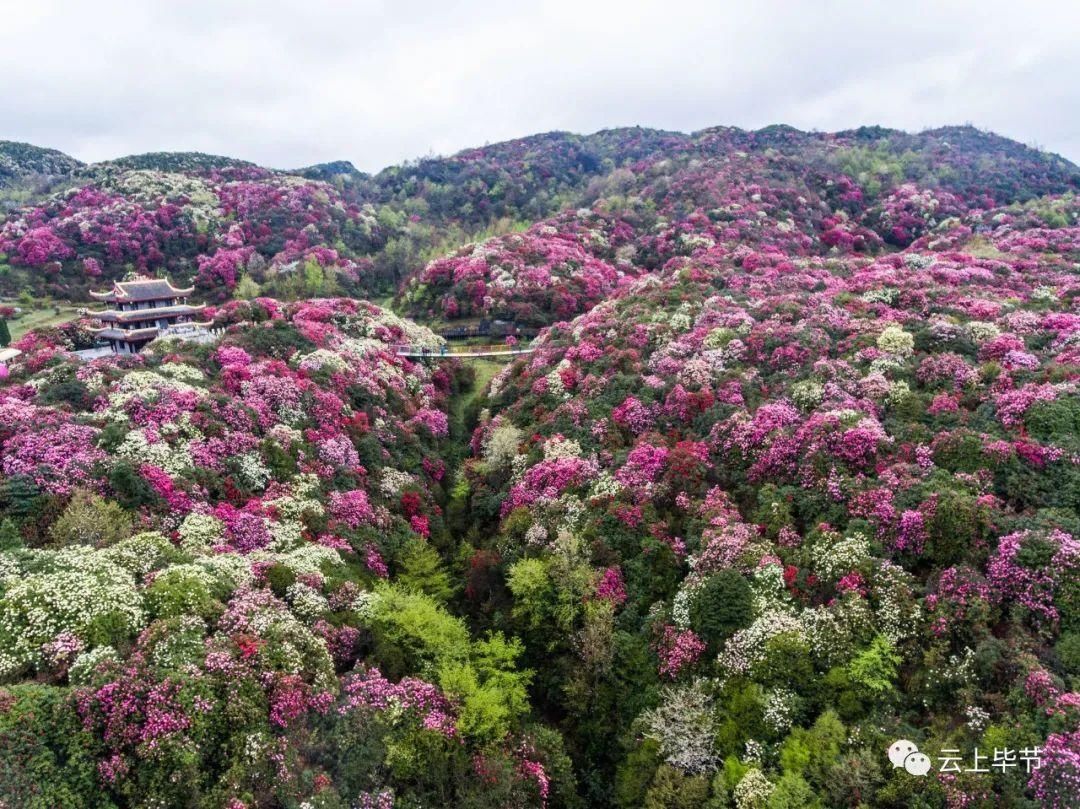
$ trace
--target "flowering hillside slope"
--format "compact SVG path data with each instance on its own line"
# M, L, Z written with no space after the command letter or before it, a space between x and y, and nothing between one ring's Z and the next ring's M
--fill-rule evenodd
M1080 175L1070 175L1065 162L1023 160L990 137L978 159L981 173L973 169L971 153L943 146L945 135L919 142L871 138L864 132L822 138L780 128L753 133L730 129L710 130L670 151L651 156L595 180L586 195L591 207L552 216L520 235L498 236L432 261L405 284L401 295L412 316L495 316L548 324L591 308L597 301L596 292L610 288L611 263L623 277L636 275L639 268L656 269L673 257L724 246L733 251L748 245L793 256L878 253L909 245L919 238L960 219L979 221L1005 203L1019 203L1031 197L1075 187ZM541 244L546 238L561 243L571 237L576 251L568 254ZM893 152L906 145L924 152Z
M119 362L109 359L82 365L44 339L30 336L0 400L4 519L0 527L0 681L13 684L0 688L0 804L27 807L143 805L292 806L309 799L322 806L449 805L535 804L567 787L557 735L524 727L529 672L515 666L521 644L498 633L476 636L444 606L454 591L437 551L449 541L436 495L446 474L439 447L448 434L447 403L461 380L451 368L424 369L392 354L393 343L438 344L433 334L370 305L349 300L314 300L285 307L263 299L217 312L221 322L241 321L218 346L191 349L169 344Z
M70 174L83 165L78 161L58 151L10 141L0 141L0 190Z
M524 638L526 662L551 673L537 681L537 700L558 720L588 785L613 777L618 805L659 805L681 791L737 805L801 806L1022 805L1026 794L1046 806L1071 806L1079 782L1080 651L1080 407L1075 227L1016 231L1024 216L996 213L995 258L916 249L880 257L807 257L719 246L673 260L580 317L550 328L533 354L497 375L467 468L470 513L493 527L482 551L504 579L506 607L478 601L476 609L496 627ZM881 753L895 738L919 739L922 749L1046 748L1039 771L920 779L886 769Z
M56 193L41 204L11 214L0 229L0 251L6 252L13 267L23 272L9 276L8 284L17 283L69 298L131 271L164 272L191 280L213 301L228 297L244 273L258 278L289 273L303 275L309 263L322 279L329 273L344 289L359 289L360 268L340 253L362 249L377 237L378 227L371 212L343 201L331 186L250 167L183 173L107 166L96 168L98 179L69 191Z
M217 331L210 345L157 340L140 354L79 362L70 350L93 342L85 320L26 334L0 372L0 806L411 809L448 806L654 809L1075 808L1080 781L1080 173L1067 161L964 126L911 135L873 127L828 135L775 126L753 132L721 127L688 135L627 128L578 137L554 132L365 175L343 162L283 173L202 154L146 155L77 169L78 185L14 210L0 226L0 289L75 298L135 269L193 282ZM474 364L439 354L445 322L501 318L541 330L529 353ZM359 298L396 289L401 316ZM403 344L432 350L420 363L397 354Z
M197 153L150 153L84 166L59 153L19 144L0 146L0 170L43 182L48 195L12 210L0 224L0 293L13 295L25 290L67 300L86 300L87 289L135 270L165 273L181 284L197 281L201 295L217 303L234 294L247 299L263 292L290 299L336 294L384 295L415 278L425 289L410 293L410 311L460 310L475 311L477 294L432 283L424 264L467 243L535 225L558 228L566 212L585 207L634 224L646 267L676 238L682 247L706 239L753 238L754 218L778 207L785 216L789 242L799 241L799 250L878 249L882 243L904 247L935 222L969 209L986 209L1080 189L1080 170L1064 159L967 126L911 134L873 127L837 133L809 133L782 126L751 131L721 126L688 135L633 127L588 134L548 133L363 174L345 160L290 172L267 170L241 160ZM523 310L538 322L587 309L580 285L592 286L592 275L555 266L554 281L572 280L568 301L494 299L484 310ZM506 260L537 268L527 255ZM28 191L20 187L11 198L21 202ZM516 247L496 245L493 250L514 253ZM559 262L540 262L545 273Z

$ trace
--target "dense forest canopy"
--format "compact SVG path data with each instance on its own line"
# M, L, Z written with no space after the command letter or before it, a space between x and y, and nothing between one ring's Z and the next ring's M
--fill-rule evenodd
M967 126L911 134L877 127L818 134L775 125L755 132L720 126L691 134L637 128L533 136L364 174L346 160L288 171L200 153L155 153L86 165L51 150L0 142L0 292L28 311L38 304L87 306L90 292L137 273L191 285L215 331L210 343L157 339L139 354L83 360L72 352L95 343L87 316L27 331L0 376L0 807L379 809L453 806L690 809L1077 807L1080 779L1080 170L1064 159ZM444 357L439 330L499 320L540 332L527 352L497 363ZM431 356L401 357L401 344Z

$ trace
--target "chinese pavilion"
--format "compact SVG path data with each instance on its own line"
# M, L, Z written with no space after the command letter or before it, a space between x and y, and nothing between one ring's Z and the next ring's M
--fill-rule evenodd
M186 323L199 327L205 327L211 324L195 321L194 317L204 308L205 304L189 305L186 297L193 291L193 287L183 289L173 287L169 280L145 277L125 282L114 282L112 289L106 292L90 292L92 298L111 305L108 309L90 314L105 325L95 330L98 337L107 341L114 353L136 353L162 332L177 324Z

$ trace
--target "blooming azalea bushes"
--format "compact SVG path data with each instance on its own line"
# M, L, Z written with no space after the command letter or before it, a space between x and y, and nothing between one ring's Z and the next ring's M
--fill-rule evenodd
M588 773L614 772L619 805L658 804L676 776L719 805L895 805L920 799L949 805L1037 796L1056 806L1069 805L1044 774L1016 772L983 783L934 775L924 781L887 769L883 752L895 738L918 739L921 750L1048 746L1064 784L1078 777L1067 736L1076 726L1077 549L1080 465L1075 442L1075 388L1080 369L1070 353L1077 276L1051 255L1012 260L922 249L878 257L798 258L707 249L679 259L575 319L552 326L530 354L494 378L489 405L499 416L480 422L466 470L478 511L494 492L503 492L492 545L507 573L510 609L476 604L495 626L521 635L530 665L554 658L569 672L565 680L538 681L537 700L562 716L562 727ZM1055 685L1033 697L1028 682L1034 671ZM548 622L561 627L556 635L538 630Z
M335 246L362 254L381 240L372 209L348 203L329 185L251 167L171 172L144 169L110 170L95 180L12 214L0 228L0 253L6 253L13 267L26 269L19 278L35 288L65 297L80 297L87 288L99 287L133 269L142 272L167 272L185 281L192 278L211 298L229 294L243 274L257 278L295 271L298 261L312 260L321 268L333 268L336 281L353 290L359 282L358 269L352 262L339 260Z
M504 236L460 249L456 255L434 260L412 279L406 297L412 311L417 314L438 305L437 314L447 318L470 317L496 317L530 325L543 325L554 320L570 317L595 305L642 271L628 261L606 260L605 256L613 259L621 243L625 243L631 228L626 223L608 220L585 210L536 225L525 233Z
M572 789L557 737L527 730L529 671L518 665L521 644L498 633L476 636L444 607L447 577L439 551L449 551L439 494L449 398L463 381L455 367L426 368L394 355L394 343L437 341L433 334L362 302L328 298L283 307L270 300L231 304L215 314L223 324L244 320L214 347L156 346L137 356L78 364L60 347L29 341L1 401L4 517L0 573L0 736L7 761L37 762L0 773L1 800L27 806L197 803L208 806L253 806L309 800L321 806L353 806L357 795L387 796L403 805L540 803Z
M171 273L198 286L216 342L154 341L143 353L77 362L71 352L94 342L82 323L31 332L15 342L0 397L0 805L38 807L585 807L1073 807L1080 775L1080 281L1076 171L1063 161L963 127L909 136L872 127L828 136L773 126L753 133L719 127L689 136L636 130L525 139L369 176L322 166L293 175L199 156L149 156L95 169L84 186L16 211L0 227L8 280L67 295L138 269ZM543 329L528 350L497 369L440 356L441 339L424 325L339 293L407 276L398 299L417 320L504 319ZM934 765L925 777L891 766L885 750L897 739L912 740ZM986 773L937 771L949 749L969 765L1012 750ZM423 363L397 355L401 343L431 350ZM1038 748L1043 766L1029 769L1020 753Z

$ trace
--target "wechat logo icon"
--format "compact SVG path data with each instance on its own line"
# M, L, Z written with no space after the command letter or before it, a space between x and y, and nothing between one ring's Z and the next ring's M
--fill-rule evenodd
M925 776L931 768L931 763L929 757L919 751L916 744L904 738L893 743L888 750L888 757L894 768L902 767L909 773L916 776Z

